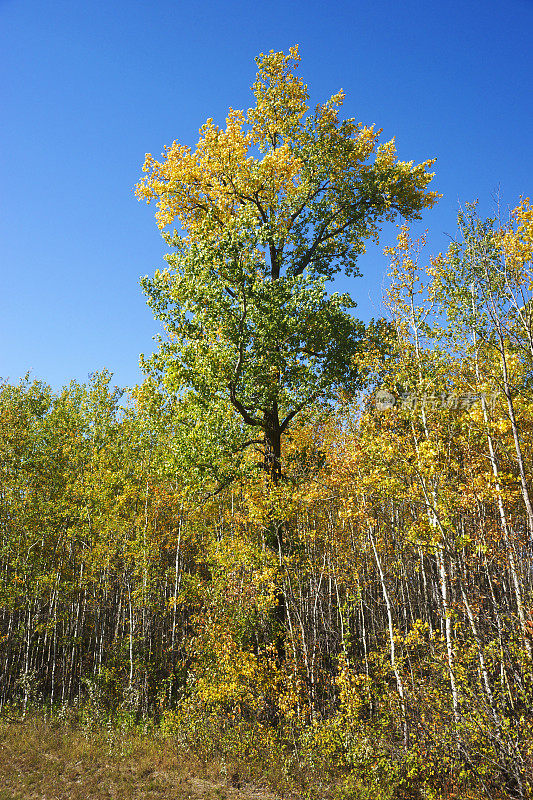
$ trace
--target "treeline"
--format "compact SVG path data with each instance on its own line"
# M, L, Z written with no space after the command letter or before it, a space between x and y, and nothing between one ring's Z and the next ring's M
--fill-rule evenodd
M0 704L27 712L31 706L90 708L93 715L151 716L182 743L212 753L234 746L249 764L256 749L281 746L316 776L345 775L344 797L529 796L532 781L533 525L531 466L533 459L533 315L531 310L533 213L525 202L516 210L513 224L502 228L478 220L472 207L461 218L461 236L448 253L422 268L405 228L391 251L388 340L358 356L360 368L372 375L373 385L358 397L339 397L335 406L313 406L293 425L283 457L283 478L276 487L262 468L258 444L233 456L202 450L193 419L151 379L128 394L113 388L108 373L95 374L85 386L74 382L57 393L39 380L3 385L0 391L0 551L1 641ZM272 524L283 525L283 547L272 547Z

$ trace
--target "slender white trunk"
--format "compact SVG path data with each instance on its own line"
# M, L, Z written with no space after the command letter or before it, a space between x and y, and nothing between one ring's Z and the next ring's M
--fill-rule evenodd
M516 455L516 459L519 472L522 497L526 511L529 535L533 537L533 509L527 484L523 455L520 441L509 380L506 356L505 357L503 339L500 344L502 348L501 357L502 375L504 383L504 392L506 397L511 425Z
M443 608L445 635L447 657L454 715L456 723L459 717L459 707L457 686L455 677L454 666L454 658L452 634L452 623L451 610L449 605L448 584L445 565L444 550L443 546L437 546L436 553L437 565L439 574L442 604Z
M134 623L132 606L131 593L131 587L128 581L128 594L129 616L129 660L130 664L129 675L129 688L131 689L133 682L133 671L134 673L133 664L133 629Z
M402 724L403 730L404 744L408 745L408 728L406 706L404 686L402 680L398 667L396 659L392 612L391 605L381 562L372 532L371 526L368 526L368 532L380 578L383 595L387 611L391 666L395 676L400 702L403 720Z
M174 585L174 600L171 641L171 649L173 652L175 643L176 634L177 602L178 594L180 589L181 575L179 568L180 564L180 551L183 521L182 512L180 515L178 530L178 538L176 548L175 566Z
M495 484L497 503L503 537L506 548L511 578L513 585L522 634L522 638L530 659L533 655L528 635L521 588L509 532L509 528L506 515L499 475L499 470L490 428L488 410L485 395L481 391L481 403L489 453L490 462ZM476 335L473 331L473 337L475 352L475 359L476 379L479 387L481 384Z
M365 660L365 669L367 693L370 713L372 715L373 711L372 704L372 700L370 688L370 677L368 657L367 640L366 628L361 586L358 584L359 601L361 621L362 634L363 648Z
M461 583L461 592L463 601L478 654L481 678L486 697L497 731L500 731L500 720L495 703L486 666L481 638L479 635L474 615L468 600L466 593Z

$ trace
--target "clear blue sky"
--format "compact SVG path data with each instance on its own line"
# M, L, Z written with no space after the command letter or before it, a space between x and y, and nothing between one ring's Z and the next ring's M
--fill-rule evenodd
M197 3L163 0L0 0L1 161L0 230L0 375L13 381L27 371L57 387L74 378L85 380L89 372L107 367L121 386L139 382L138 355L151 352L156 325L140 291L138 279L161 265L165 249L153 219L153 209L136 201L131 189L140 175L145 152L156 154L174 140L195 145L200 125L210 116L222 124L228 107L248 108L257 53L300 44L302 72L316 103L342 87L347 95L345 114L384 128L384 140L396 136L399 155L405 161L437 156L435 187L444 195L437 208L426 213L423 226L430 229L430 252L446 249L449 235L454 233L458 203L479 198L482 213L489 213L498 188L504 206L515 206L519 197L533 192L533 0L440 0L342 0L328 4L314 0L273 0L267 3L233 0ZM379 249L373 249L360 261L364 277L338 285L358 299L360 318L380 315L379 297L387 264ZM382 246L393 241L395 229L385 231Z

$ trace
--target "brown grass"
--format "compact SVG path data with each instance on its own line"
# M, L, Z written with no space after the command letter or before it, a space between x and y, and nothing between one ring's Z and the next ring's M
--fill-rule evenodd
M169 743L151 735L103 730L87 732L55 722L47 722L37 718L22 722L0 720L0 800L199 800L274 800L274 795L265 789L249 784L236 787L240 782L237 775L224 776L217 767L203 768L186 754L176 752Z

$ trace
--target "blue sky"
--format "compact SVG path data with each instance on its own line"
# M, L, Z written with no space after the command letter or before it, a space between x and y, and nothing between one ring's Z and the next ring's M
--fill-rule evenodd
M158 330L139 288L139 277L160 268L165 248L153 220L153 208L137 202L131 189L140 176L145 151L158 155L173 140L195 145L200 125L210 116L222 124L228 107L249 107L257 53L300 45L302 74L316 103L342 87L346 92L345 115L382 128L384 141L395 136L401 160L436 158L434 187L444 195L437 208L427 212L419 229L429 228L429 251L445 250L454 231L458 204L479 198L481 213L490 214L497 191L504 208L515 206L521 194L531 196L533 179L533 55L533 0L479 1L356 0L327 3L281 0L265 3L208 0L201 4L161 0L68 0L0 0L1 187L0 200L0 376L15 381L27 371L57 387L74 378L84 381L90 372L108 367L119 385L132 385L141 380L137 357L153 350L152 337ZM387 264L381 249L394 241L395 228L385 230L381 245L360 259L363 277L336 284L356 298L361 319L380 315L380 295Z

